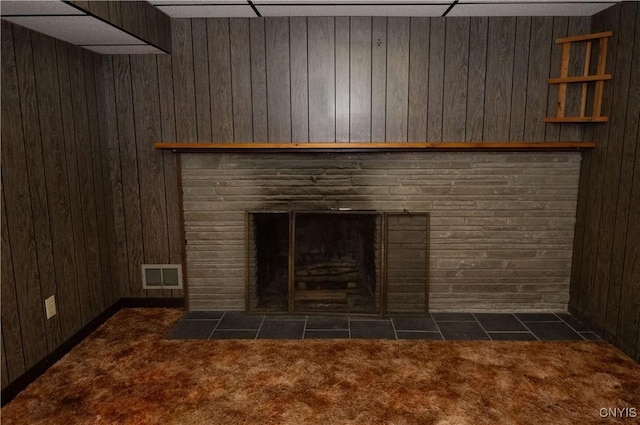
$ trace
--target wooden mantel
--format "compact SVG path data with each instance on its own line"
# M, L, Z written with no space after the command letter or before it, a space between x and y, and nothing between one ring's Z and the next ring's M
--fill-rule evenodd
M404 151L543 151L580 151L596 147L594 142L485 142L481 143L473 142L442 142L420 143L393 142L387 143L374 142L370 143L157 143L153 146L157 149L165 149L177 152L282 152L381 152Z

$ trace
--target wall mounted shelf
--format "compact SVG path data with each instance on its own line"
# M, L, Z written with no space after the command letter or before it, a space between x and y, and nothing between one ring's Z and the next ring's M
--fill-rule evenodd
M605 74L608 39L614 34L611 31L556 39L556 44L562 44L562 53L560 67L560 77L549 79L547 83L558 85L558 97L555 117L546 117L543 122L552 123L600 123L609 121L607 117L601 115L604 82L612 79L612 74ZM586 42L582 76L569 76L570 55L572 43ZM579 116L565 116L565 112L567 92L567 84L581 83L580 108ZM594 41L599 41L596 74L590 75L592 45ZM595 83L595 89L593 98L592 115L586 116L588 83Z
M595 147L595 142L487 142L483 143L467 142L399 143L385 143L374 142L370 143L157 143L153 146L157 149L171 150L177 152L274 152L360 152L425 151L578 151L590 149Z

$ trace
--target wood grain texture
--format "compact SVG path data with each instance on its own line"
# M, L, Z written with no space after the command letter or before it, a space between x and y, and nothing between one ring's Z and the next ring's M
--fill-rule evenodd
M65 146L65 130L62 119L59 78L57 71L55 41L51 38L31 32L40 127L51 228L51 232L56 278L54 283L48 282L51 286L40 288L43 300L54 294L57 295L60 314L46 323L50 347L55 347L61 342L60 325L64 335L69 335L73 330L81 325L80 303L78 279L76 244L74 242L74 229L72 219L72 210ZM38 302L38 309L42 315L42 304Z
M524 140L525 123L527 104L527 95L529 60L530 52L529 52L532 18L528 17L516 17L516 29L514 49L514 54L513 77L511 95L511 116L510 123L509 140Z
M407 141L409 74L409 56L410 18L388 18L387 27L387 83L386 106L386 141Z
M549 66L550 72L550 76L555 77L560 75L561 55L562 49L560 45L553 45L551 52L551 57ZM552 36L553 40L566 36L568 28L568 17L553 17L553 31ZM556 87L551 87L549 91L547 102L547 117L551 117L555 116L558 102L558 91ZM552 124L546 124L545 136L545 140L550 141L555 141L559 139L560 135L560 124L550 123Z
M191 28L193 56L193 76L195 95L195 110L196 114L195 119L197 135L197 140L205 142L212 142L212 111L216 98L213 98L210 92L209 55L207 29L207 19L193 19L191 22Z
M214 19L207 19L207 26L209 61L210 96L212 133L211 141L222 142L232 142L234 138L232 88L230 58L230 32L228 19L218 18Z
M157 66L154 56L131 55L130 59L132 79L132 98L134 106L135 136L138 164L144 164L144 168L139 170L139 181L142 233L144 252L143 264L164 264L168 259L167 217L165 195L164 167L162 153L151 149L153 141L161 137ZM164 290L147 290L147 296L166 297L170 296L170 291Z
M291 101L291 116L292 140L303 142L309 141L309 113L308 48L307 17L290 17L290 33Z
M128 264L130 292L133 297L146 295L141 284L140 264L143 263L144 253L139 176L134 116L134 107L132 97L130 62L129 56L113 56L115 96L117 112L118 136L120 155L120 171L122 178L122 188L126 234L126 248L128 255Z
M113 236L109 240L109 249L115 256L112 266L113 273L119 286L117 292L122 297L131 297L131 289L129 281L128 254L126 236L126 226L124 214L124 205L122 173L120 167L120 155L116 97L115 92L115 77L112 57L102 58L100 65L95 71L97 90L96 94L98 101L102 106L102 111L105 117L101 122L101 140L102 156L107 159L106 164L103 168L103 181L109 192L105 197L107 205L111 207L111 213L107 217L107 224Z
M39 231L35 232L38 265L31 265L38 268L40 280L49 291L56 285L56 270L54 266L53 246L47 188L47 178L45 174L44 158L42 146L39 109L31 39L31 32L23 27L13 26L16 66L18 81L18 88L20 95L20 109L24 146L30 191L34 227ZM8 118L19 110L12 108L8 114L2 114ZM6 52L12 52L11 47L7 46ZM4 161L4 167L11 163Z
M288 18L266 18L265 23L266 47L267 94L268 140L272 142L281 142L291 141L291 109L289 49L289 31Z
M1 377L1 388L4 390L10 383L9 379L9 375L7 363L6 359L7 355L4 346L4 342L0 337L0 353L1 371L0 369Z
M429 67L428 86L429 84L428 97L427 136L427 140L435 142L442 141L443 105L444 83L445 40L446 22L445 18L432 18L430 28Z
M75 142L74 148L76 153L79 203L81 207L82 216L80 221L84 232L84 249L86 260L87 288L91 309L89 313L89 318L94 318L105 309L104 293L102 273L96 204L97 193L94 184L94 165L92 160L91 141L91 133L89 125L88 107L84 71L85 66L83 52L80 48L70 47L67 52L69 60L69 76L72 112L74 118Z
M371 38L372 42L371 63L371 142L378 142L385 141L386 132L385 128L386 120L386 99L387 53L387 18L377 17L373 17Z
M493 140L502 141L509 140L509 127L511 112L511 89L513 81L514 48L515 42L516 18L498 17L491 17L489 21L489 29L487 51L486 90L484 121L483 140Z
M546 116L547 106L547 85L546 80L551 76L555 76L556 70L550 70L550 58L552 45L553 17L533 17L531 24L531 33L530 37L527 82L526 113L524 131L524 140L545 140L545 125L542 119ZM556 89L552 87L548 89L552 91Z
M196 118L194 75L193 56L191 32L191 20L173 20L172 53L172 60L174 80L174 87L176 126L176 135L181 140L198 141Z
M465 140L465 135L467 107L469 42L470 22L469 18L453 18L446 21L444 80L442 141Z
M23 339L21 327L22 323L19 311L17 292L13 268L13 261L9 236L4 194L4 189L2 192L2 209L1 248L0 252L1 256L1 272L0 279L2 295L1 299L2 337L4 351L3 354L3 360L7 365L7 378L9 382L13 381L26 370L25 363L25 355L23 345Z
M63 145L66 165L67 191L71 216L73 248L76 264L77 288L80 316L80 323L86 323L91 315L92 306L88 282L85 232L83 220L83 206L80 198L77 153L75 138L75 118L73 112L72 105L67 47L66 43L56 41L54 46L57 57L57 70L58 76L60 112L63 130ZM63 324L63 338L66 339L72 335L73 328L68 329L66 333ZM65 310L70 306L60 306Z
M475 18L470 20L469 66L466 127L466 141L478 141L482 140L483 130L484 125L486 76L487 50L488 18Z
M251 66L249 28L249 21L245 19L230 19L230 40L232 95L233 103L233 130L235 142L253 142L252 111L251 74Z
M354 142L363 142L371 140L371 118L372 106L371 102L372 90L372 25L372 19L367 17L351 17L350 22L350 97L349 103L350 117L350 140Z
M409 75L408 131L407 140L410 142L422 142L427 141L427 115L429 48L430 28L430 20L427 18L411 18L410 27Z
M250 27L251 74L252 82L252 97L253 141L259 143L269 141L267 109L267 91L266 50L265 21L261 19L253 19L249 21Z
M308 26L309 90L309 141L336 141L336 80L335 49L335 19L328 17L308 17Z
M338 142L348 142L350 139L350 85L350 17L335 17L335 24L335 109L336 121L335 126L336 130L335 139Z
M640 54L640 31L637 24L640 19L640 9L637 4L634 11L630 3L623 5L623 15L629 18L620 24L628 32L629 25L634 22L630 17L635 16L635 32L632 37L629 33L622 40L634 40L630 68L621 67L621 73L616 66L616 72L622 79L626 78L625 73L628 69L628 97L626 107L622 154L620 169L615 225L613 232L613 247L611 263L610 287L608 293L605 324L604 328L607 339L611 340L625 324L618 320L620 306L625 265L625 254L629 238L628 227L632 220L638 221L638 210L631 210L631 198L633 183L637 177L634 173L634 161L637 162L640 112L640 60L637 59ZM621 64L626 65L627 57L620 54ZM621 45L621 50L627 51L627 43ZM615 134L620 132L616 127ZM636 352L636 359L640 353ZM613 125L618 121L614 120Z

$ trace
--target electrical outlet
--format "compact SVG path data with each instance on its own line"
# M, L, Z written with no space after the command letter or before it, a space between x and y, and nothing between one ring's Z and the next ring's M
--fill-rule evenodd
M45 302L45 307L47 319L49 319L56 315L57 312L56 307L55 296L52 295L52 296L46 299Z

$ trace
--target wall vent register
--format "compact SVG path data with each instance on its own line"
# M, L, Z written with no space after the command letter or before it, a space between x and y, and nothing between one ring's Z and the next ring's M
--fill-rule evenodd
M141 266L142 274L143 289L183 289L182 268L182 264L144 264Z

